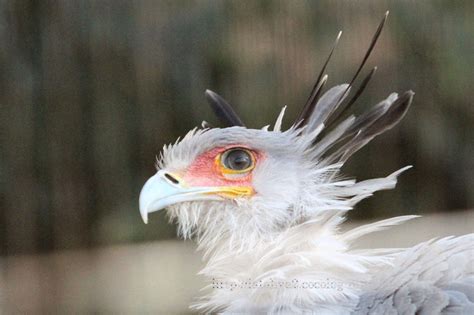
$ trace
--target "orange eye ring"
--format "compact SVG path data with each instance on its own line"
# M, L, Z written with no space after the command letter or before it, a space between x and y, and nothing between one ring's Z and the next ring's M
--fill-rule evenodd
M243 174L249 172L255 168L256 161L254 153L252 151L245 148L238 147L234 147L227 150L217 155L215 160L216 164L220 170L224 174ZM248 167L241 169L233 169L226 165L226 160L229 156L229 154L235 152L240 152L238 151L244 152L250 159L250 164Z

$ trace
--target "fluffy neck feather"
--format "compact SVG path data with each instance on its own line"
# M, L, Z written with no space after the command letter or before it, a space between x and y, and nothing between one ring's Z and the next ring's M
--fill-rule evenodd
M406 217L395 221L388 221L343 233L339 233L337 227L343 219L338 215L327 212L317 218L295 226L280 233L275 233L272 238L258 239L254 241L253 247L245 247L228 237L223 238L208 260L206 267L200 272L210 280L208 288L213 290L193 306L201 311L252 312L262 311L274 313L299 313L307 311L313 311L333 313L349 313L358 303L359 290L370 280L370 274L366 271L389 264L391 257L372 251L351 251L349 247L351 241L365 234L410 218ZM283 308L289 305L293 308Z
M371 279L367 270L390 263L390 256L380 255L381 251L351 251L350 244L359 237L411 218L411 216L396 218L361 227L345 233L340 233L338 228L344 219L345 212L349 210L359 201L371 195L374 191L393 188L396 183L396 178L405 168L386 177L358 182L351 180L332 181L334 173L341 166L333 165L316 171L320 174L307 174L306 188L298 192L299 198L292 208L283 210L281 220L276 220L271 224L265 218L270 211L244 201L232 203L210 202L206 204L192 202L172 209L172 217L179 217L180 233L185 237L195 237L208 263L201 272L209 281L208 287L211 291L192 307L205 311L250 312L258 311L288 313L310 311L348 313L358 304L358 290ZM292 309L283 308L284 305L292 305ZM288 222L284 226L275 222Z

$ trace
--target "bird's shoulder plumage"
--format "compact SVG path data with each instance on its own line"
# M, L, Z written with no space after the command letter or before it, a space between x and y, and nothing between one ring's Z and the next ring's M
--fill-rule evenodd
M359 303L356 309L356 314L474 314L474 233L459 237L450 237L439 239L434 239L404 250L394 256L391 264L372 269L371 281L362 290Z

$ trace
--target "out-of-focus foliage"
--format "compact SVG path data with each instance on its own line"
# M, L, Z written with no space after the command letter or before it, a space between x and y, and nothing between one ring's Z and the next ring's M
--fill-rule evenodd
M174 226L167 224L164 214L153 216L150 225L142 225L137 207L137 197L143 181L154 172L154 159L164 143L171 142L204 120L217 124L205 102L203 91L210 87L231 101L249 126L257 128L273 122L283 105L288 105L286 127L296 117L339 29L345 31L328 71L330 86L350 79L362 58L379 21L388 8L391 12L387 25L366 69L378 64L378 72L354 110L359 112L395 91L413 89L416 93L413 108L401 124L362 150L346 167L347 174L365 178L387 174L407 164L413 164L415 169L402 176L398 190L379 194L352 213L357 218L452 210L472 207L474 195L473 88L474 7L471 1L100 1L64 1L0 1L0 65L0 102L2 109L1 201L0 236L1 254L90 246L115 242L174 237Z

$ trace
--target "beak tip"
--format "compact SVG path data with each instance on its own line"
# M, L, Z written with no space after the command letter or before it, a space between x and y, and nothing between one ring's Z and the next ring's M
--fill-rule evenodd
M148 212L146 211L140 211L141 217L144 223L147 224L148 224Z

